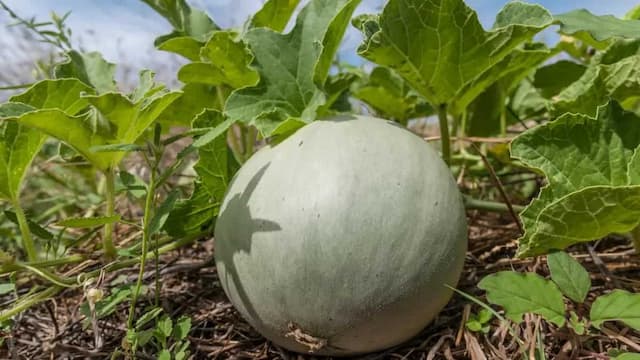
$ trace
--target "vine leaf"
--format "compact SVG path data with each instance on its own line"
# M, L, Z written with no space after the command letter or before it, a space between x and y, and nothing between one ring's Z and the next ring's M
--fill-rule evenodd
M612 233L626 233L636 227L640 220L640 157L638 150L640 143L640 117L630 112L625 112L617 102L613 101L598 108L595 119L586 115L568 113L553 121L529 130L517 137L511 144L512 156L530 167L537 169L546 175L549 183L521 214L525 232L519 240L518 256L523 257L543 254L556 249L563 249L572 244L594 240Z
M382 117L386 119L392 119L406 125L407 121L413 118L431 115L434 113L433 108L425 101L423 97L410 88L406 81L386 67L376 67L371 72L366 80L361 83L353 93L354 96L369 105Z
M199 179L190 198L186 200L178 201L169 214L164 227L168 234L175 236L183 236L199 232L211 224L217 215L227 187L234 172L232 168L232 156L227 146L226 137L216 135L198 147L199 159L194 168L198 175ZM229 122L221 112L213 109L207 109L195 118L192 125L193 128L205 128L222 129L218 135L222 134L228 126ZM195 142L200 141L196 138Z
M315 121L317 109L325 103L325 95L321 89L327 77L331 63L350 18L359 0L312 0L303 9L297 18L296 25L290 33L282 34L266 28L255 28L248 31L244 37L254 55L252 65L260 74L260 82L255 86L237 90L231 94L226 103L225 111L233 121L239 121L255 125L264 137L269 136L279 123L291 118L296 118L306 122Z
M34 85L23 93L10 98L10 102L0 105L0 117L3 121L0 126L0 198L14 202L18 200L22 182L30 165L46 139L46 135L36 129L25 126L15 121L25 116L54 108L61 112L65 111L71 114L75 114L88 106L88 101L79 98L82 92L92 93L89 87L74 79L61 79L59 80L45 80Z
M640 294L636 293L631 293L624 290L616 289L610 293L597 298L592 305L590 313L591 324L596 327L600 327L604 322L611 321L619 321L636 330L640 330Z
M640 89L640 55L634 55L610 64L601 64L588 67L585 73L575 82L570 85L557 95L553 104L553 114L562 114L566 112L581 113L594 116L599 105L603 105L610 99L614 99L620 102L636 97Z
M185 0L141 0L162 16L173 26L174 31L168 34L158 37L155 41L155 46L160 46L167 41L174 39L178 39L191 38L197 41L204 42L212 31L220 29L207 14L200 10L190 7ZM184 48L184 45L182 45L177 48ZM177 47L174 41L173 47Z
M508 318L517 323L522 322L522 316L526 313L534 313L542 316L549 321L559 326L563 326L565 322L565 307L562 295L556 284L534 273L520 273L512 271L503 271L484 277L477 286L486 291L488 301L504 308Z
M579 9L554 16L554 21L560 25L560 32L569 35L582 35L587 34L596 41L602 41L614 38L638 38L640 33L640 21L631 19L627 20L620 19L610 15L604 15L598 16L591 13L585 9Z
M109 92L117 90L114 78L116 65L106 61L99 52L80 53L73 50L66 53L67 61L55 67L55 77L59 79L66 78L75 78L92 87L99 93Z
M485 31L478 20L477 14L460 0L441 0L433 1L411 0L390 0L380 16L364 15L355 19L353 24L365 34L365 40L357 50L360 55L373 62L393 69L434 106L448 103L449 111L455 115L460 114L472 100L490 85L511 71L512 66L521 66L516 62L505 60L518 46L552 23L552 16L543 7L517 2L510 2L498 14L493 29Z
M257 72L249 67L253 57L246 44L238 38L238 34L232 31L214 31L206 43L199 51L199 57L203 61L196 61L185 65L178 71L178 79L185 83L198 83L212 85L218 85L225 84L235 88L240 88L257 84L258 76Z
M575 301L581 303L584 301L591 286L591 281L588 273L581 264L568 254L562 251L558 251L547 256L547 260L551 275L552 281L554 281L566 296Z
M282 32L286 26L295 9L301 0L268 0L259 11L255 13L251 20L251 27L253 28L264 27L269 28L277 32Z
M82 109L91 104L90 110L76 115L74 111L66 112L58 108L49 108L25 113L15 119L19 123L41 131L66 143L81 154L95 166L101 170L114 167L125 155L124 151L104 152L95 152L91 150L99 146L119 144L133 144L170 104L180 96L180 92L168 92L153 84L151 71L143 71L140 76L140 83L138 88L128 97L120 93L106 93L99 95L93 95L71 94L59 95L68 97L72 109ZM82 85L79 81L74 81Z

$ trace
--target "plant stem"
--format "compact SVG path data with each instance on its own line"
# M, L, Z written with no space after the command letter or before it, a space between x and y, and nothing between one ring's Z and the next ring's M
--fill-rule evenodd
M6 321L13 316L39 303L48 299L56 294L64 288L56 285L52 285L46 290L36 295L23 299L18 303L12 307L6 310L0 312L0 322ZM138 264L142 267L145 265L140 261L154 255L151 252L136 258L114 262L104 267L85 273L82 279L84 281L99 276L102 271L107 272L113 272L119 270ZM157 254L163 254L167 252L172 251L187 245L208 233L203 232L182 238L159 248ZM66 283L78 279L75 275L74 277L62 278L59 280Z
M447 104L443 102L438 108L438 115L441 138L442 153L442 157L446 164L449 165L451 156L450 143L450 138L448 121L447 114Z
M229 146L231 150L234 157L239 164L243 164L244 160L241 149L241 145L236 134L235 128L236 128L242 125L238 124L233 124L229 129L228 134L229 142ZM242 134L242 129L241 132Z
M29 261L37 261L37 254L33 240L33 238L29 228L28 222L18 199L13 202L13 207L15 211L19 226L20 231L22 236L23 247L27 255Z
M106 185L106 190L105 194L106 198L106 211L105 216L115 216L115 175L113 169L109 168L104 172ZM113 243L113 237L114 223L109 223L104 226L103 248L106 259L112 259L116 257L117 251Z
M244 143L244 159L245 161L249 159L252 155L254 146L256 139L256 129L252 126L248 126L245 134Z
M463 195L463 199L466 209L470 209L490 211L495 212L503 212L507 213L510 212L509 207L505 203L483 200L475 199L467 195ZM521 212L525 207L518 205L512 205L513 211Z
M52 286L38 293L27 296L23 299L19 299L16 304L12 307L3 311L0 311L0 322L3 322L39 303L48 299L53 296L62 289L62 287L56 286Z
M153 167L151 171L149 183L147 186L147 192L145 202L143 221L143 231L142 246L138 278L132 296L127 324L128 329L132 329L136 303L138 297L141 289L144 275L144 269L147 258L148 247L151 234L150 233L149 225L153 215L153 208L155 197L155 170ZM154 254L158 251L154 250Z
M640 254L640 226L636 226L631 232L631 240L633 245L636 252L636 254Z

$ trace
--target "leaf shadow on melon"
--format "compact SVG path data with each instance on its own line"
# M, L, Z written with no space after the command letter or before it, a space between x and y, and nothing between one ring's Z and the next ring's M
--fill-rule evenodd
M270 163L268 163L260 168L248 183L246 187L242 193L236 194L228 201L224 210L218 217L218 224L225 226L230 226L233 228L224 231L233 233L228 238L227 244L222 246L216 246L217 255L216 258L224 265L226 277L219 280L226 283L225 289L230 289L229 282L232 282L243 305L252 320L261 322L260 318L253 307L249 298L243 286L236 267L233 260L236 253L241 252L250 253L253 239L253 234L261 232L270 232L283 230L278 223L267 219L253 218L248 204L251 197L260 180L266 171ZM243 226L238 226L239 222L243 222L248 225Z

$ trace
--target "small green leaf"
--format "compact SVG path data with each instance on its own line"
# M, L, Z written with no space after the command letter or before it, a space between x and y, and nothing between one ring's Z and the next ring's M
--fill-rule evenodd
M256 71L249 67L253 57L246 44L239 39L237 33L230 31L215 31L200 51L201 62L193 62L185 65L178 71L178 79L183 82L188 83L200 83L215 86L225 84L235 88L240 88L255 85L258 80L258 75Z
M427 116L433 113L433 108L425 101L423 97L411 89L408 83L399 76L387 68L383 67L375 67L369 75L367 80L354 91L354 96L369 105L383 118L388 119L392 119L406 125L408 120L416 117Z
M150 234L154 234L160 231L164 225L178 198L179 192L177 189L174 189L167 197L157 210L154 215L149 224L149 228L148 230Z
M219 123L209 131L195 140L192 145L197 148L202 147L217 139L221 136L226 134L229 128L234 122L228 118L223 121ZM214 110L206 109L205 112L212 111L216 111Z
M286 26L295 9L301 0L267 0L259 11L254 14L251 20L250 24L252 28L264 27L269 28L277 32L282 32Z
M540 90L542 97L550 98L558 93L576 81L585 73L586 67L581 64L566 60L559 60L557 62L541 67L536 70L533 81L533 85Z
M171 360L171 353L170 351L166 349L162 349L158 354L157 360Z
M465 5L462 0L440 0L436 1L410 0L390 0L380 16L364 15L355 19L354 24L364 33L366 40L359 46L358 53L370 61L393 69L400 75L433 106L448 104L449 111L455 115L461 114L467 106L490 85L515 68L521 68L522 64L508 58L520 44L529 40L537 33L551 24L552 16L541 6L509 1L498 15L493 30L485 31L479 21L475 12Z
M146 330L136 331L136 340L139 347L144 347L153 337L154 333L154 329L150 329Z
M74 78L79 80L85 84L91 86L99 93L103 93L117 90L114 78L116 65L106 61L99 52L80 53L74 50L66 52L67 61L56 66L55 71L55 77L59 79L66 78Z
M125 171L120 171L116 183L116 192L126 189L130 194L139 199L145 196L147 187L145 183L138 177L132 174Z
M90 217L86 218L70 218L62 220L57 223L58 226L73 228L91 228L113 223L120 221L121 217L120 215L115 215L113 216Z
M547 320L559 326L563 326L565 322L565 312L562 294L556 284L533 273L519 273L511 271L503 271L484 277L477 286L486 291L488 301L504 308L508 318L517 323L522 322L522 316L526 313L534 313L542 316Z
M50 232L41 226L30 219L27 219L27 222L30 232L37 237L44 240L54 240L54 235ZM14 224L19 225L19 223L16 215L13 211L5 210L4 213L7 218Z
M640 21L636 20L623 20L610 15L597 16L584 9L579 9L554 16L554 22L559 23L561 33L569 35L574 35L578 33L585 32L597 41L607 40L611 38L636 38L640 37Z
M166 41L179 37L189 36L199 41L205 41L209 34L213 31L218 29L218 27L205 12L191 7L188 4L185 0L141 0L166 19L174 28L174 32L158 37L155 41L155 45L160 46Z
M15 291L15 284L11 283L0 283L0 295L5 295L14 291Z
M558 251L546 256L552 279L567 297L577 302L582 303L585 299L591 286L591 281L588 273L582 265L572 257L563 251Z
M611 321L619 321L636 330L640 330L640 294L636 293L631 293L624 290L616 289L610 293L597 298L592 305L590 313L590 319L593 326L600 327L604 322Z
M158 322L156 326L156 327L159 331L164 337L165 339L171 336L171 335L173 331L173 323L171 318L167 316L163 316Z
M159 316L163 311L163 309L158 307L154 307L146 312L142 315L136 320L135 328L139 330L141 329L148 323L152 320Z
M234 121L240 121L256 126L264 137L268 137L272 129L276 127L277 123L269 122L269 128L255 122L266 112L279 114L279 122L291 118L298 118L306 122L315 121L317 109L325 103L325 96L321 89L328 75L330 66L350 18L360 0L311 0L298 15L296 25L289 34L281 34L266 28L255 28L248 31L244 37L254 55L252 66L259 72L260 80L257 86L240 89L231 94L226 103L226 114Z
M204 47L204 42L195 39L191 37L185 36L168 39L157 46L158 49L161 50L174 53L182 56L192 61L200 61L200 50L203 45Z
M191 318L190 318L186 316L181 316L177 321L175 326L174 328L173 337L177 340L182 340L186 339L188 335L191 330Z
M169 215L165 223L164 229L170 236L177 237L181 237L192 234L197 234L213 226L213 221L217 215L221 202L220 200L213 199L211 195L204 185L200 182L196 182L193 193L189 199L178 201Z

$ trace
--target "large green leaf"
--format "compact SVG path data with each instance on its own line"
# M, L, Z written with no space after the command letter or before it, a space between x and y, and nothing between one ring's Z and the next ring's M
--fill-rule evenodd
M178 75L179 80L186 83L199 83L211 85L218 85L225 84L235 88L240 88L257 84L258 76L257 72L249 67L253 57L245 43L238 39L238 34L232 31L215 31L204 46L200 50L200 57L203 61L193 62L185 65L179 70Z
M3 121L0 127L0 198L14 202L18 200L22 182L27 170L46 139L46 135L34 129L28 128L12 121ZM23 104L17 104L7 103L0 106L0 118L20 116L23 113L33 109Z
M244 37L255 57L252 64L261 76L257 86L238 90L229 97L226 104L226 111L231 119L255 125L265 137L282 122L289 118L298 118L306 122L315 120L317 110L325 101L325 96L321 89L327 77L330 66L351 16L359 0L313 0L300 12L295 26L289 34L282 34L266 28L256 28L248 31Z
M640 55L633 55L611 64L602 64L590 67L580 78L557 95L553 104L553 113L562 114L566 112L581 113L594 116L598 106L604 104L611 98L622 102L628 99L638 97L640 93Z
M499 79L485 89L466 107L466 135L477 136L490 136L506 130L507 120L515 121L511 116L507 118L505 104L508 96L523 78L530 74L535 67L545 61L552 53L545 45L535 44L525 49L516 49L488 72L498 71L502 72ZM500 121L504 115L504 121Z
M19 123L39 130L66 143L86 158L98 168L104 170L117 164L124 157L124 152L94 152L92 148L105 145L134 143L138 138L181 93L162 91L149 80L150 72L142 72L140 86L131 94L131 98L119 93L108 93L96 95L65 94L71 99L64 102L69 104L66 110L56 107L27 112L16 119ZM92 104L91 111L76 115L77 111L85 108L87 104ZM41 99L31 99L35 102Z
M640 294L636 293L631 293L624 290L616 289L610 293L599 297L595 300L591 308L590 315L590 320L595 327L600 327L605 321L619 321L636 330L640 331Z
M67 61L55 67L55 78L75 78L92 87L99 93L114 91L116 90L116 84L114 79L115 71L115 64L110 63L105 60L100 53L96 52L84 53L80 53L76 51L71 51L66 54Z
M223 135L205 145L198 148L199 159L194 168L203 184L207 189L213 198L221 202L227 187L230 180L227 159L228 154L226 138ZM221 112L214 110L206 110L195 119L193 123L193 128L215 128L219 125L225 123L226 119Z
M169 128L174 125L185 126L189 126L196 115L203 111L206 108L210 108L222 110L221 98L224 98L226 92L223 88L199 83L188 83L181 88L183 95L169 105L161 115L158 120L163 126L163 128Z
M404 124L410 119L422 116L426 116L433 113L433 108L425 101L423 97L411 89L409 85L399 76L387 68L383 67L376 67L370 73L366 81L362 84L354 91L353 95L371 106L379 116L388 119L392 119Z
M161 46L165 42L172 39L180 37L191 37L198 41L204 42L212 31L218 30L218 27L205 12L190 7L185 0L141 0L166 19L174 28L174 32L158 37L155 41L155 46Z
M295 9L301 0L267 0L261 9L255 13L251 20L251 27L266 27L278 32L282 32L286 26Z
M512 61L503 62L519 44L531 39L535 34L551 24L552 18L544 8L519 2L509 2L498 15L494 27L488 32L483 29L475 12L466 6L462 0L440 0L434 1L412 0L390 0L380 16L364 15L353 21L367 37L358 50L360 55L378 64L392 68L406 80L434 106L448 103L451 113L460 114L470 102L486 88L511 70L512 66L520 67L519 63Z
M59 80L45 80L34 85L21 94L11 97L10 102L0 105L0 118L4 120L0 127L0 198L11 201L16 201L19 196L21 184L28 168L40 149L46 137L44 133L15 121L27 116L49 109L56 109L61 112L65 111L71 114L75 114L87 107L89 102L80 98L80 94L84 92L91 93L92 89L75 79L61 79Z
M199 232L210 226L217 215L226 190L233 173L230 169L230 152L227 147L226 136L214 136L212 140L198 148L199 159L194 167L200 179L195 185L194 191L189 199L180 201L176 204L166 220L165 229L171 236L182 236ZM193 128L226 128L227 121L221 112L208 108L194 119Z
M563 326L565 322L565 308L562 294L556 284L534 273L521 273L510 271L503 271L487 276L480 281L478 287L486 291L488 301L494 304L502 306L505 310L507 317L513 321L519 323L523 321L522 316L526 313L533 313L541 315L549 321L559 326Z
M575 35L583 32L588 34L597 41L601 41L616 37L627 38L640 38L640 20L625 20L617 18L611 15L596 16L585 9L579 9L554 16L554 21L560 24L560 32L564 34Z
M533 80L533 85L540 90L541 95L546 98L550 98L558 93L576 81L585 73L586 67L583 65L567 60L559 60L557 62L541 67L536 70Z
M570 245L600 238L614 232L624 233L633 229L640 221L640 155L638 149L640 142L640 116L624 111L617 102L613 101L599 108L595 119L582 114L566 114L554 121L529 130L516 138L510 145L513 157L545 174L549 183L521 214L526 233L520 238L518 256L530 256L542 254L554 249L563 249Z

